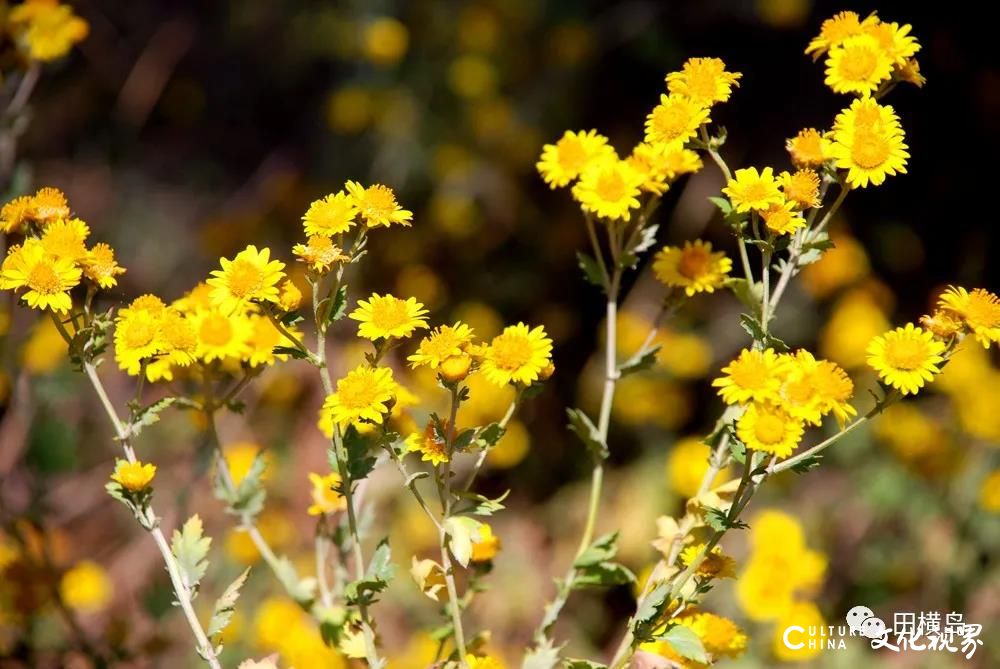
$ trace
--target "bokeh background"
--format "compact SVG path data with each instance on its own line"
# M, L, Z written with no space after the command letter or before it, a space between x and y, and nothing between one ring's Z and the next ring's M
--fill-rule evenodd
M990 162L1000 133L1000 74L987 17L915 3L864 4L769 0L734 2L328 2L248 0L208 3L165 0L134 3L91 1L72 4L90 24L90 37L41 78L7 192L48 184L60 187L97 238L112 243L129 270L111 297L126 300L150 291L174 299L247 243L265 244L288 261L307 204L351 179L392 185L415 225L377 235L352 289L417 296L441 323L461 316L488 337L505 322L543 323L556 341L556 376L525 409L482 482L485 492L513 491L495 526L505 545L492 577L497 590L478 601L471 618L493 629L496 648L515 657L538 618L552 579L568 562L583 513L588 461L564 426L563 407L596 405L601 299L579 276L574 253L586 242L579 212L565 193L549 191L533 168L542 147L568 129L598 129L624 154L640 139L645 116L664 88L663 76L690 56L717 56L745 76L732 99L712 114L730 133L722 152L731 165L788 165L783 142L803 127L826 127L847 100L823 87L822 67L801 53L823 19L844 8L914 25L926 87L899 87L889 98L903 122L912 156L907 174L849 197L834 226L837 249L795 284L773 329L789 343L809 347L853 370L864 403L863 349L871 335L925 313L937 290L950 283L996 289L998 241ZM780 479L750 507L791 512L828 563L824 586L808 596L834 624L857 602L881 611L959 611L987 628L975 659L926 654L880 655L856 649L802 659L820 666L998 666L999 598L997 492L982 488L1000 444L1000 372L988 353L972 350L938 389L839 446L821 470ZM17 312L5 341L0 432L0 521L32 547L14 595L0 602L0 666L63 666L83 659L51 603L49 585L83 559L95 560L109 577L108 602L82 615L83 635L115 646L131 666L193 666L151 543L101 488L116 451L85 387L60 358L55 333ZM707 383L745 341L735 300L719 296L692 301L669 326L657 369L622 383L611 436L613 470L599 526L622 528L623 557L637 572L652 561L657 515L676 513L701 456L682 439L706 432L720 409ZM234 458L265 447L274 457L267 521L274 540L292 554L307 554L312 538L302 480L324 464L322 439L311 427L321 391L306 367L292 364L270 372L250 394L248 417L229 420L221 430ZM194 508L208 518L221 575L256 559L211 498L196 426L177 414L144 437L142 456L157 463L177 500L172 522ZM701 236L732 252L732 244L708 200L722 186L720 173L708 167L671 190L659 212L661 244ZM578 655L612 647L634 603L629 589L574 596L562 635ZM423 629L435 615L402 570L386 604L384 633L397 667L426 666ZM232 631L232 653L269 651L268 624L292 618L260 568ZM433 541L388 471L373 482L378 521L391 527L401 565ZM719 587L706 606L736 618L751 634L751 651L732 666L773 667L773 622L751 620L728 587ZM622 322L624 356L640 343L659 294L647 270L633 281ZM335 349L345 367L359 352L348 327ZM109 373L113 395L129 397L129 382ZM726 550L746 556L746 536L732 536ZM506 406L502 397L481 411L498 417Z

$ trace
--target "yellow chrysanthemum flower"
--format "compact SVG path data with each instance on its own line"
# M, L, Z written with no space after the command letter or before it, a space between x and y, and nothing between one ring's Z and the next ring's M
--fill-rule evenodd
M282 311L289 312L294 311L300 307L302 303L302 292L292 280L286 278L279 287L279 292L278 305Z
M820 178L814 169L800 169L793 173L782 172L777 176L785 199L789 202L793 203L797 209L804 210L819 207L821 203L819 198Z
M797 447L804 431L802 422L794 418L778 406L768 403L755 403L750 405L737 422L736 431L739 438L748 448L772 454L782 458L790 455Z
M551 362L552 341L547 336L543 326L538 326L532 329L522 322L505 328L502 333L492 340L483 358L481 370L486 379L499 387L512 383L526 386L538 380Z
M404 300L387 293L384 297L374 292L367 300L359 300L357 309L349 314L349 318L360 322L358 336L374 341L387 338L407 338L417 329L427 328L426 317L427 311L422 304L412 297Z
M858 14L852 11L842 11L829 19L825 20L821 26L820 34L811 40L804 53L813 55L814 60L833 47L840 45L849 37L862 34L865 30Z
M347 190L354 200L360 214L369 228L381 226L387 227L394 223L406 226L410 226L412 219L412 212L405 210L397 203L395 195L392 189L384 185L376 184L366 188L354 181L348 181L346 185Z
M0 231L8 234L21 231L25 224L33 218L34 208L34 199L30 196L20 196L4 204L0 212Z
M310 238L315 236L328 238L348 231L354 224L354 220L358 213L358 207L355 199L342 190L338 192L312 202L310 206L302 218L305 232Z
M407 358L413 369L424 365L436 370L445 360L462 355L465 350L473 341L473 329L459 320L453 325L442 325L434 330L420 342L416 351Z
M287 360L288 355L283 353L275 353L274 348L278 346L288 346L289 342L273 323L270 318L262 315L252 314L249 318L251 330L248 342L248 350L246 354L246 361L253 367L274 365L277 360ZM301 340L301 334L295 326L286 326L286 330Z
M84 39L89 31L89 25L85 20L75 15L72 6L60 4L55 0L28 0L12 8L7 18L31 59L46 62L53 61L67 54L72 47Z
M827 59L825 84L836 93L858 94L864 96L870 95L878 89L881 83L889 79L892 73L893 61L882 48L877 39L871 35L863 34L850 37L837 46L831 49Z
M41 238L42 246L48 254L55 258L66 259L76 263L86 258L88 254L85 243L90 231L86 223L79 219L69 219L59 220L46 227Z
M540 159L536 167L546 183L552 188L564 187L576 179L591 162L598 159L617 157L614 150L609 144L607 138L599 134L594 130L574 132L567 130L556 143L544 145Z
M858 98L853 100L850 106L840 112L835 118L831 135L836 142L838 136L842 138L848 134L864 131L869 131L878 134L902 134L902 128L899 117L891 105L883 105L872 98Z
M125 273L126 269L117 264L113 248L105 243L98 243L88 251L86 256L81 263L84 277L103 289L107 290L117 285L117 277Z
M136 299L127 307L120 310L116 318L115 337L115 358L120 368L131 375L139 374L143 361L148 361L164 350L164 343L160 333L160 321L166 307L156 296L148 295Z
M172 303L172 306L186 315L190 315L202 310L213 309L211 295L214 289L205 282L199 282L190 290Z
M59 588L61 599L72 609L81 613L93 613L106 607L112 599L113 591L113 583L104 568L94 562L85 560L76 564L63 575L60 581Z
M41 310L48 309L61 313L68 312L72 306L72 301L69 291L80 283L82 273L72 260L64 258L54 258L47 253L40 242L34 239L27 239L23 246L13 246L8 250L8 254L0 268L0 289L13 290L26 289L20 298L32 308Z
M173 381L175 367L186 367L194 362L198 343L198 339L192 322L174 307L167 307L160 315L158 322L158 340L161 346L160 355L146 366L146 377L149 382L156 382L160 380Z
M592 162L585 168L578 182L573 186L572 194L583 210L606 219L628 221L631 215L631 210L640 207L641 187L645 180L642 174L636 171L628 162L612 157Z
M212 302L227 314L246 309L252 301L277 302L280 296L278 285L285 276L283 270L286 264L277 260L270 260L270 249L265 247L259 250L253 245L249 245L231 260L224 258L220 258L221 270L213 270L207 282L213 289L211 296Z
M331 238L323 235L313 235L308 237L306 244L297 244L293 246L293 252L301 262L305 263L310 270L319 273L327 273L333 265L339 262L349 261L349 256L345 255L339 247L334 244Z
M738 80L742 77L741 73L727 72L725 63L720 58L690 58L684 64L680 72L669 73L665 78L669 93L686 97L698 104L707 108L718 102L726 102L731 95L733 86L739 86Z
M661 94L660 102L647 117L645 127L645 141L650 144L663 143L685 142L695 136L701 126L710 121L709 109L685 96Z
M900 80L914 85L921 89L926 83L926 78L921 74L919 62L916 59L912 58L905 62L902 66L898 67L896 75Z
M761 215L767 228L777 234L791 234L801 228L805 227L806 221L801 212L796 209L794 203L786 200L779 204L772 204L768 209L761 212Z
M782 379L788 361L769 348L762 351L747 349L742 351L738 357L720 371L725 375L712 381L712 386L718 388L723 401L728 404L745 404L751 402L777 401Z
M895 66L901 67L919 51L921 47L916 38L909 34L912 28L909 24L901 26L895 22L888 23L884 22L867 22L864 28L864 33L875 38L882 50Z
M320 412L320 428L328 437L332 437L334 425L344 428L351 424L365 421L377 424L382 424L396 393L397 386L390 368L372 368L366 365L360 365L336 383L336 391L327 397Z
M154 464L143 463L139 461L131 462L118 458L114 471L111 476L112 480L120 485L129 492L140 492L148 488L155 476L157 468Z
M824 134L813 128L802 129L795 137L786 140L786 148L794 165L799 168L814 168L819 167L832 158L832 142Z
M832 412L837 418L839 422L844 423L848 417L856 415L856 410L848 403L853 394L853 383L844 370L834 363L824 360L817 360L809 351L799 350L793 355L785 355L784 359L788 361L783 379L780 394L780 404L792 417L809 424L820 426L822 417Z
M664 145L652 145L642 142L634 147L632 152L625 160L629 167L641 177L640 190L657 195L663 195L669 188L666 172L661 168L661 162L659 158L660 148Z
M735 560L723 553L721 547L715 546L708 552L696 571L697 576L712 578L732 578L735 574ZM706 546L703 542L685 547L680 556L681 564L686 568L690 566Z
M947 339L956 335L963 329L964 325L961 319L951 312L946 310L938 309L933 314L921 316L919 320L920 326L929 331L939 338L943 339Z
M702 480L709 467L709 462L712 452L710 447L699 437L686 437L678 441L671 447L667 459L666 470L667 480L673 492L682 497L687 498L695 496L700 486ZM727 479L725 472L720 472L712 482L713 488Z
M715 659L724 657L737 658L745 652L748 638L744 631L730 619L707 612L698 612L682 616L679 623L689 628L697 635L706 651Z
M981 288L968 291L964 288L951 286L939 298L939 309L956 317L974 334L976 340L984 346L988 348L991 343L1000 342L1000 299L996 295Z
M759 171L754 167L736 170L734 176L721 191L728 196L736 211L742 213L753 211L761 212L769 209L772 204L781 204L784 199L780 191L771 167L767 167Z
M450 461L445 442L438 434L435 424L431 421L427 423L423 431L412 433L404 440L408 452L420 453L422 461L429 462L434 466Z
M222 361L228 358L242 359L249 353L249 342L253 332L250 319L242 313L227 314L217 309L206 309L196 312L193 316L194 329L197 336L196 357L206 363L218 360Z
M905 394L916 394L925 382L932 380L934 375L940 372L939 364L944 360L942 355L946 348L945 344L935 339L931 333L909 323L905 327L901 327L874 338L867 348L867 362L878 374L882 381Z
M471 561L474 563L484 563L493 560L499 552L502 546L500 538L494 534L492 527L486 523L482 523L477 538L473 539L472 548Z
M341 485L341 476L337 473L330 473L322 476L315 473L309 473L308 477L312 486L311 491L312 503L307 511L309 515L316 516L335 513L346 509L346 500L336 489Z
M732 268L732 261L722 252L713 252L711 244L702 240L686 241L683 247L664 246L654 257L653 270L655 277L666 286L682 288L689 297L702 292L711 293L722 286Z
M703 163L698 153L690 149L685 148L682 142L675 142L667 144L658 144L652 145L656 151L657 166L666 176L670 181L682 175L697 172L703 167Z
M51 187L43 187L36 192L32 199L32 211L31 218L42 227L70 217L70 210L66 196L61 190Z
M853 188L865 188L869 185L881 185L887 176L906 172L906 165L909 154L901 132L877 132L860 130L853 133L834 132L835 143L833 149L836 168L848 170L846 181Z

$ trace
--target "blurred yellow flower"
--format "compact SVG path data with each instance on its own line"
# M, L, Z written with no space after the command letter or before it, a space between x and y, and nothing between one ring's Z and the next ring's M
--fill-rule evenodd
M636 426L650 424L669 430L677 429L688 420L692 411L692 403L690 397L681 384L662 375L642 374L631 374L619 380L612 406L614 418L627 424Z
M238 487L250 470L261 451L261 445L248 441L239 441L228 444L223 447L223 454L234 484ZM265 452L262 457L266 464L264 472L261 476L262 481L269 477L269 471L272 458L270 453Z
M400 61L405 54L409 43L409 34L406 26L396 19L391 17L379 17L369 22L364 28L362 34L362 40L364 52L368 60L377 65L384 66L393 65Z
M977 341L988 348L991 343L1000 342L1000 299L995 294L980 288L969 291L961 287L950 286L939 298L939 308L947 313L951 313L963 322L974 335Z
M486 461L491 467L502 469L508 469L521 463L529 451L530 445L530 434L522 422L513 419L507 426L505 433L497 443L488 451Z
M270 509L266 509L255 520L256 527L272 549L279 551L283 548L289 546L297 537L297 529L293 526L285 512ZM228 557L235 562L250 565L257 563L262 557L253 541L245 531L238 527L234 527L228 531L225 540L225 550Z
M746 649L748 639L746 633L730 619L708 612L696 612L679 617L680 623L694 631L701 641L705 649L714 659L726 657L731 658L736 658L743 654Z
M1000 513L1000 469L992 471L982 482L980 486L979 501L980 506L985 510L994 513Z
M840 288L855 282L867 275L869 271L868 258L863 246L852 236L844 233L834 232L829 235L834 247L825 251L817 262L807 265L802 271L802 281L807 290L815 296L821 298L828 296Z
M106 571L97 563L85 560L78 563L62 575L59 587L60 596L67 606L80 613L92 613L103 609L110 603L113 592L113 584Z
M491 526L484 522L480 527L478 535L473 541L472 547L471 562L478 563L488 562L494 559L499 552L502 546L500 538L494 534Z
M56 0L27 0L11 8L8 19L15 34L24 47L29 57L35 60L46 62L55 60L67 54L72 47L86 38L90 27L85 20L75 15L72 7L66 4L61 4Z
M857 289L846 294L836 304L825 326L821 329L819 349L822 355L848 368L856 368L865 365L867 348L872 339L889 329L890 324L882 307L867 290Z
M673 492L684 498L694 497L698 490L702 480L709 467L709 458L711 454L711 448L698 437L686 437L677 441L671 448L668 454L666 468L667 480ZM716 476L711 485L713 487L727 479L726 472L722 471Z
M809 630L820 630L825 629L826 623L817 606L813 602L801 601L792 604L785 613L780 616L775 625L772 646L772 651L779 660L801 662L815 657L823 652L823 638L809 638ZM802 632L795 630L790 631L787 638L788 643L785 642L785 633L788 628L794 626L801 628Z
M308 514L316 516L338 512L346 509L346 499L336 490L341 484L341 477L336 471L322 476L315 473L309 473L308 477L312 486L311 490L312 504L307 510Z
M822 23L820 34L811 40L805 51L806 54L812 54L815 60L830 49L843 43L848 37L863 34L863 27L859 15L852 11L842 11Z
M505 669L504 663L498 658L492 655L484 655L478 656L471 654L467 654L465 658L465 662L470 669Z
M24 369L33 374L46 374L51 372L67 359L68 345L50 318L43 318L35 324L21 351L21 358Z
M541 157L536 167L546 183L552 188L563 187L576 180L588 165L601 159L616 157L615 151L609 144L607 138L593 130L587 131L566 131L556 143L544 145Z
M240 359L250 351L249 341L253 335L253 327L249 317L236 313L226 315L215 308L194 313L193 323L197 337L196 356L204 362L209 363L215 360Z
M449 66L447 72L447 79L450 89L461 97L469 99L477 99L487 97L495 91L497 83L497 72L494 64L482 56L470 54L458 57Z
M699 576L707 578L732 578L735 574L735 560L723 553L721 547L715 546L705 556L695 573ZM689 567L702 552L707 544L700 543L688 546L681 552L680 559L684 567Z

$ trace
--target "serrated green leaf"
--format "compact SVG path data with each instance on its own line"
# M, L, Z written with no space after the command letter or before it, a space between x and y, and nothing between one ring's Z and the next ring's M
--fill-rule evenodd
M454 439L453 448L457 451L463 451L467 449L472 442L478 431L474 428L468 428L459 433Z
M619 365L618 370L621 377L645 370L651 367L655 364L661 345L658 344L638 352L630 358Z
M617 546L618 532L616 531L599 537L577 557L574 563L575 567L580 568L601 563L602 562L613 559L617 553Z
M591 564L578 569L578 573L573 582L574 588L593 587L607 587L634 583L636 579L635 575L628 569L620 564L612 562L603 562L595 564Z
M224 591L216 601L213 609L213 613L208 626L207 635L212 637L222 632L228 625L235 610L235 606L241 590L249 574L250 567L247 567Z
M149 405L140 408L134 412L128 430L130 434L134 436L139 434L143 428L153 425L159 421L161 413L168 408L179 402L180 398L176 397L165 397Z
M347 602L354 604L361 602L368 603L374 602L374 595L384 591L395 574L395 566L391 561L391 553L387 538L383 539L378 545L369 563L363 578L349 583L345 586L344 595Z
M329 312L327 323L329 324L339 320L343 317L346 312L348 291L348 286L345 284L341 284L336 292L333 296L333 300Z
M789 350L788 345L780 339L764 331L763 327L758 319L748 314L740 314L740 323L743 328L751 337L755 342L759 342L766 348L773 348L779 352L785 352Z
M581 410L573 408L567 408L566 411L569 421L569 429L579 437L595 459L599 460L603 460L607 458L609 454L608 448L604 440L600 438L599 432L590 419Z
M352 424L344 431L343 442L347 455L347 466L351 484L367 478L375 466L377 459L372 453L372 445L369 439L359 433Z
M502 438L507 430L497 422L493 422L481 428L477 435L476 441L480 448L489 448L493 446Z
M207 557L212 538L203 536L203 526L200 518L196 513L184 523L180 531L175 529L172 537L171 550L177 562L181 575L186 587L195 591L208 566Z
M465 500L459 507L456 513L485 516L490 516L505 508L502 502L511 494L509 489L500 496L492 499L486 496L477 493L464 491L458 491L457 494Z
M577 257L578 265L583 272L586 280L591 284L602 287L604 286L604 277L599 265L593 256L582 252L577 252Z
M657 639L667 642L678 655L699 663L709 663L709 658L699 637L691 628L681 625L675 625Z
M729 446L730 453L734 461L740 464L744 464L746 460L747 448L738 438L730 438L728 446Z
M631 620L632 631L637 641L644 642L651 639L653 630L658 626L670 589L668 582L661 582L643 598Z

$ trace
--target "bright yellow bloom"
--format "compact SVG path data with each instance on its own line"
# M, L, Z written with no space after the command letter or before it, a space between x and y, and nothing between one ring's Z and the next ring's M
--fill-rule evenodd
M899 118L894 109L891 105L882 105L872 98L858 98L853 100L850 106L840 112L835 118L832 131L834 140L838 141L838 136L842 139L847 135L863 131L869 131L880 135L903 134Z
M654 257L653 272L657 279L666 286L682 288L689 297L701 292L711 293L722 286L732 268L732 261L722 252L713 252L711 244L702 240L686 241L683 247L664 246Z
M802 210L819 207L821 203L819 197L820 177L813 169L806 169L800 169L793 173L783 172L779 174L778 179L784 196L787 201L793 203L798 209Z
M761 212L761 216L765 223L767 229L779 235L784 234L791 234L805 226L806 222L801 212L796 209L794 203L788 201L784 201L780 204L772 204L768 209Z
M50 187L42 187L32 197L32 211L31 218L42 227L70 217L70 210L66 197L63 192L56 188Z
M837 93L846 93L867 96L875 92L883 82L890 78L893 66L893 61L882 48L875 37L863 34L850 37L830 50L827 60L825 84Z
M680 624L691 629L697 635L706 651L715 659L724 657L737 658L745 652L748 639L746 633L730 619L707 612L698 612L684 615L679 618Z
M358 300L358 308L349 314L349 318L360 322L357 336L375 341L386 338L407 338L417 329L427 329L426 317L427 311L422 304L412 297L404 300L387 293L384 297L374 292L367 300Z
M477 656L470 653L466 655L465 661L470 669L505 669L505 665L497 658L491 655Z
M748 349L742 351L738 357L720 371L726 376L715 379L711 386L719 388L719 394L726 404L744 404L751 402L778 401L780 388L787 361L780 357L772 348L761 351Z
M666 471L668 483L673 491L678 495L685 498L690 498L697 494L701 481L709 467L709 459L711 455L711 448L699 437L687 437L677 441L670 449L667 459ZM712 487L724 481L726 477L725 472L720 472L712 482Z
M721 191L728 196L736 211L742 213L753 211L761 212L769 209L772 204L781 204L784 200L773 173L773 169L769 167L763 168L760 172L754 167L736 170L734 176Z
M29 237L22 246L12 246L0 269L0 289L11 290L26 289L20 298L34 309L48 309L61 313L68 312L72 306L72 301L69 291L79 284L82 272L71 260L63 258L54 258L46 252L39 241Z
M160 299L152 295L147 295L136 299L127 307L120 310L116 318L115 337L115 358L120 368L131 375L136 375L140 372L143 361L147 361L163 351L164 343L160 335L160 322L165 306Z
M228 444L223 448L223 454L234 485L239 486L250 470L261 451L261 446L253 442L241 441ZM271 461L270 453L266 452L261 456L269 465ZM266 467L260 479L266 480L270 469Z
M205 363L230 358L241 359L249 353L249 342L253 332L251 321L248 317L240 313L228 315L217 309L208 309L194 313L193 323L197 339L196 356Z
M249 318L251 331L248 341L249 350L246 355L246 360L252 367L273 365L277 360L286 360L289 356L283 353L275 354L273 349L278 346L288 346L289 342L273 323L269 317L253 313ZM301 334L295 326L286 326L286 330L301 340Z
M60 595L65 604L74 610L83 613L91 613L101 610L110 603L113 593L113 584L106 571L97 563L85 560L76 564L62 576L59 587Z
M407 358L413 368L426 365L432 369L438 369L446 359L461 356L465 350L473 342L473 332L472 328L458 320L454 325L442 325L434 330L420 342L416 351Z
M780 391L781 406L795 418L809 424L820 426L823 416L832 413L842 425L850 416L856 415L856 410L848 403L853 394L853 383L844 370L834 363L824 360L818 360L809 352L803 349L798 351L793 355L784 356L788 362Z
M980 288L968 292L965 288L950 286L939 298L939 309L954 316L962 321L974 335L977 341L988 348L991 343L1000 342L1000 299L994 294Z
M709 110L697 102L680 95L669 95L661 94L660 102L647 117L645 128L645 141L650 144L663 143L684 142L695 137L700 127L710 121Z
M735 574L735 560L723 553L721 547L715 546L705 556L695 573L699 576L710 578L732 578ZM681 564L687 569L704 549L706 544L700 543L688 546L681 552L680 557Z
M334 488L339 488L342 479L338 473L330 473L324 476L314 473L309 473L308 477L312 487L311 492L312 504L307 511L309 515L315 516L334 513L346 509L346 499Z
M58 220L46 227L41 238L42 246L48 254L57 259L66 259L74 262L78 262L86 258L88 254L85 243L90 231L86 223L78 218Z
M4 204L0 212L0 231L8 234L21 231L25 224L33 218L34 208L34 201L32 197L24 195L16 198Z
M429 462L436 466L449 461L450 457L446 449L445 440L440 437L433 421L427 423L423 431L410 434L404 441L408 452L420 453L422 461Z
M1000 469L991 472L983 481L980 488L979 499L980 506L985 510L994 513L1000 513Z
M909 34L912 28L909 24L901 26L897 23L873 22L866 22L864 32L876 39L882 51L896 67L902 67L920 50L921 46L913 36Z
M365 188L359 183L352 181L348 181L346 187L358 208L360 214L369 228L381 226L387 227L394 223L406 226L410 226L412 219L412 212L402 209L396 200L394 192L387 186L376 184Z
M198 344L198 339L192 322L174 307L169 307L162 311L158 320L158 338L161 348L160 355L146 366L147 381L154 382L162 379L169 381L173 380L174 367L185 367L194 362Z
M323 235L313 235L308 237L306 244L297 244L293 246L293 253L313 271L319 273L327 273L335 263L349 261L349 256L345 255L339 247L334 244L331 238Z
M521 385L529 385L539 379L543 371L551 362L552 341L547 336L543 326L538 326L533 329L523 323L504 328L502 333L493 339L486 351L481 370L486 379L498 386L504 386L510 383Z
M906 165L909 154L901 132L883 133L861 130L850 134L834 131L835 143L833 149L836 168L848 170L846 180L852 188L865 188L870 184L881 185L887 176L893 176L899 173L906 174Z
M382 424L396 393L397 386L390 368L372 368L366 365L360 365L336 383L336 391L327 397L320 413L320 427L327 436L332 436L335 425L343 429L352 423L367 422Z
M354 220L358 212L357 202L349 195L342 190L334 194L330 194L313 202L302 218L306 234L311 238L315 236L328 238L348 231L354 224Z
M643 142L636 145L631 153L625 160L628 166L641 177L640 190L657 195L663 195L669 188L665 171L661 169L659 156L661 145L651 145Z
M795 137L786 140L786 148L794 165L799 168L818 167L832 158L832 143L825 135L812 128L802 129Z
M199 311L213 309L213 303L211 297L213 288L204 282L199 282L190 290L171 304L184 315L191 315Z
M480 563L488 562L494 559L502 547L502 543L499 537L494 534L491 526L484 522L480 527L478 537L474 539L472 546L471 562Z
M302 292L291 279L285 279L279 287L279 292L278 305L282 311L289 312L294 311L300 307L302 302Z
M232 259L220 258L221 270L213 270L207 282L213 288L211 299L223 312L229 314L246 309L252 301L277 302L280 296L278 286L279 282L284 278L284 263L277 260L270 260L270 249L265 247L259 250L253 245L249 245Z
M578 182L573 186L572 194L584 211L606 219L628 221L631 215L631 210L640 207L641 186L644 182L644 176L631 167L629 163L615 158L607 158L600 160L592 161L583 171Z
M935 339L931 333L909 323L905 327L901 327L874 338L867 348L868 363L885 383L905 394L916 394L925 382L932 380L934 375L940 371L939 365L944 359L942 355L946 348L945 344Z
M921 316L919 322L922 327L941 339L947 339L956 335L963 329L964 325L960 318L949 311L938 309L933 314Z
M782 458L790 455L798 445L804 431L803 422L792 417L783 409L769 403L753 403L737 422L737 436L748 448L772 454Z
M897 69L897 75L900 80L910 83L921 89L926 83L926 78L921 74L919 62L915 59L911 58Z
M116 261L113 248L106 243L98 243L88 251L86 256L81 262L84 277L96 284L101 288L107 290L117 285L117 277L125 273L126 269L120 266Z
M600 159L617 157L614 150L608 143L607 138L599 134L594 130L574 132L567 130L555 144L546 144L536 167L546 183L552 188L564 187L576 179L591 162Z
M140 492L148 488L156 473L156 466L152 464L145 464L139 461L131 462L118 458L114 471L111 476L112 480L120 485L129 492Z
M827 624L815 603L806 601L798 601L791 604L783 615L778 618L774 628L772 650L775 657L784 662L803 662L822 654L824 638L809 637L809 630L825 630ZM786 640L786 630L791 627L798 627L789 632Z
M695 151L685 148L682 142L674 142L667 144L658 144L652 145L656 151L657 167L664 172L666 178L672 180L682 175L699 171L703 165L701 158Z
M702 106L707 108L718 102L726 102L732 93L732 87L737 86L742 74L733 72L727 72L725 63L719 58L690 58L685 62L681 71L671 73L666 76L666 81L669 92L674 95L683 96Z
M814 59L818 59L821 55L831 48L840 45L849 37L862 34L864 30L859 15L852 11L843 11L824 21L819 35L810 42L805 51L806 54L812 54Z
M72 46L83 40L89 32L89 25L85 20L75 15L72 6L60 4L55 0L27 0L11 9L8 18L16 36L23 45L29 57L35 60L45 62L56 60L68 53Z

